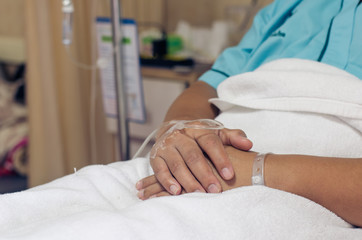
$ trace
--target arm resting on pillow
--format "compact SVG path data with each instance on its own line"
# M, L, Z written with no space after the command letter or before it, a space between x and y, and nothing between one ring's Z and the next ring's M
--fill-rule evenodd
M284 155L270 154L266 156L264 172L265 174L265 186L293 193L309 199L325 207L338 215L346 221L356 226L362 227L362 158L355 159L322 157L299 155ZM239 187L251 185L252 167L254 158L257 153L241 151L232 147L226 147L226 150L235 170L235 176L233 179L226 181L219 177L223 191ZM142 182L142 188L139 188L139 198L144 199L151 197L168 195L157 182L154 176L150 176Z

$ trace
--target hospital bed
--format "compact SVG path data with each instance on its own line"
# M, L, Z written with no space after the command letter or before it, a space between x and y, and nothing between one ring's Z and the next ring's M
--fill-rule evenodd
M217 194L192 193L179 196L161 197L143 201L139 200L136 195L135 182L152 173L148 158L139 158L131 161L114 163L109 165L96 165L83 168L70 175L23 192L0 196L0 239L174 239L349 239L362 239L362 229L354 227L327 209L305 198L289 193L262 186L243 187ZM289 59L281 59L264 65L255 71L231 77L219 86L218 91L219 98L211 101L223 111L217 119L227 127L243 129L254 142L253 151L271 151L275 153L288 153L343 157L362 157L362 82L357 78L343 71L324 64L305 60Z

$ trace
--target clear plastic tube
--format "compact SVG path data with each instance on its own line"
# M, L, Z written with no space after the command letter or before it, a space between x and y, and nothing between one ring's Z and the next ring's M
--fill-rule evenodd
M73 31L72 33L73 27L73 16L74 8L73 4L71 0L63 0L63 9L62 7L63 15L63 20L62 25L63 29L62 34L62 40L63 44L68 46L72 43L72 39Z
M165 144L164 140L171 134L176 130L186 129L187 128L192 129L215 130L220 130L224 128L223 124L215 120L209 119L199 119L197 120L177 120L164 123L162 126L152 132L146 139L133 157L132 159L134 159L138 158L143 151L144 149L153 137L156 136L157 132L163 128L168 126L171 125L171 127L164 133L159 137L159 142L154 145L153 149L150 154L150 157L153 158L156 156L158 149L162 148Z

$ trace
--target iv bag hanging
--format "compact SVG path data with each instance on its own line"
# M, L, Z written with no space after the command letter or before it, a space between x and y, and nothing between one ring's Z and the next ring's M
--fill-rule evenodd
M73 26L73 18L74 6L72 0L63 0L62 3L63 20L62 23L62 41L64 45L69 46L72 42L72 38L73 32L72 34Z

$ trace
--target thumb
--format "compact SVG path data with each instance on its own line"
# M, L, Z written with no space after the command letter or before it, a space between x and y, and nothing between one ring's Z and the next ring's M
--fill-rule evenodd
M225 129L227 128L220 130L220 137L224 145L230 145L240 150L242 150L247 151L251 149L253 145L252 141L247 138L245 133L241 130L237 129Z

